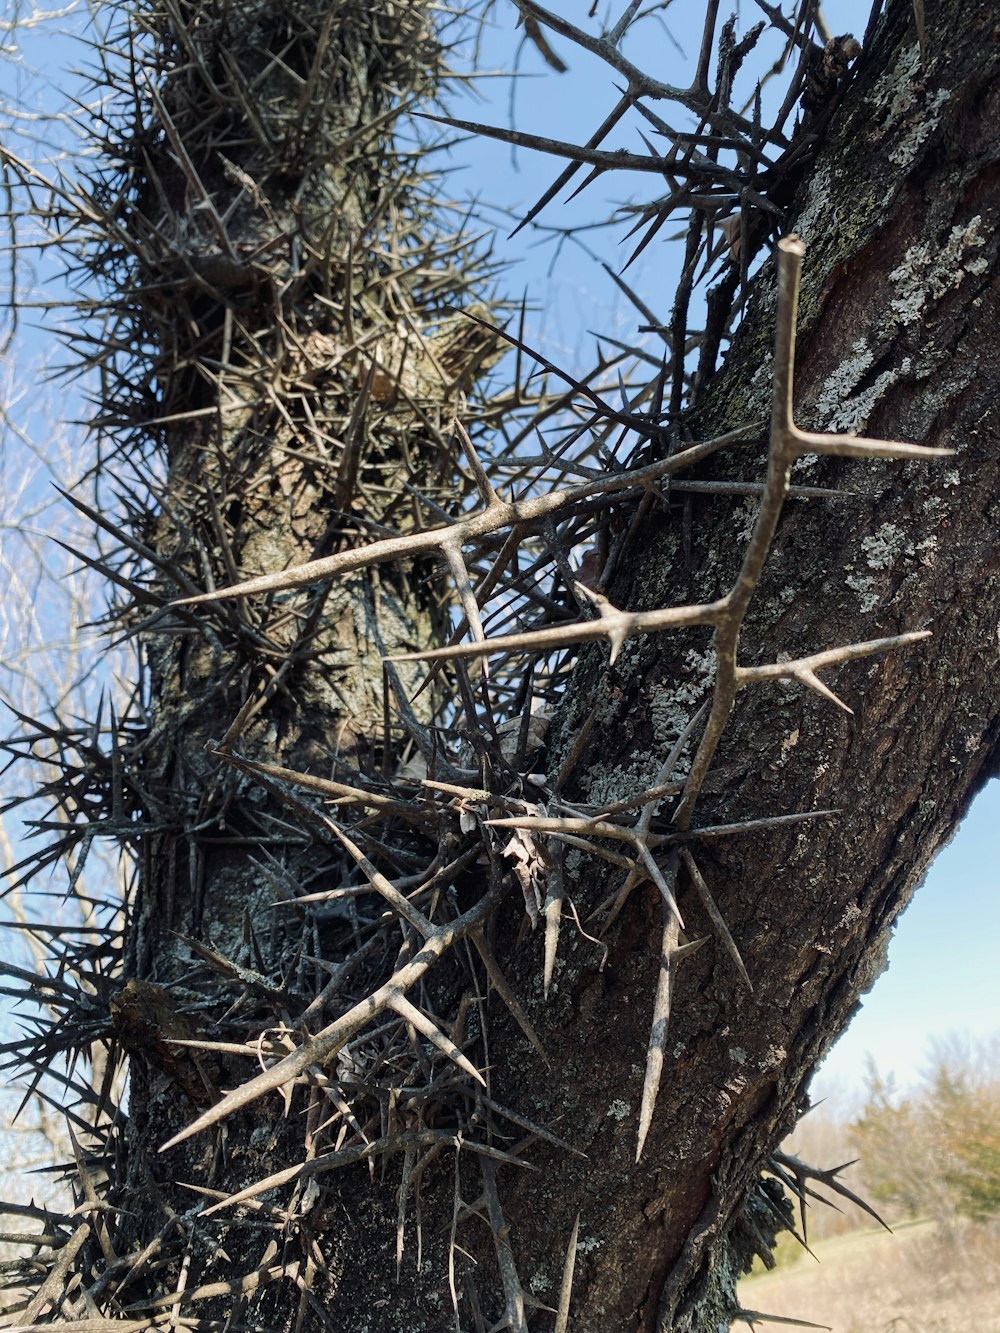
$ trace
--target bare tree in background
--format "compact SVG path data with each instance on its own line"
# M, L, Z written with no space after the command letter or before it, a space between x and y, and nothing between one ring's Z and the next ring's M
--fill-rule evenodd
M996 293L1000 32L989 6L894 2L856 39L827 32L812 0L744 32L710 0L690 86L673 88L632 62L658 5L573 21L517 0L526 35L553 64L583 46L607 61L622 102L575 145L512 132L568 164L531 216L589 173L644 171L660 193L636 209L636 247L681 224L686 258L670 311L636 307L659 350L571 378L528 342L521 317L494 299L488 252L461 215L444 207L408 113L433 108L463 16L397 0L168 0L119 10L104 41L103 167L77 185L4 160L104 294L88 325L101 392L92 498L75 498L105 543L90 559L114 585L114 625L139 645L145 667L125 710L36 729L10 748L58 762L46 845L21 874L114 839L133 868L124 946L57 947L54 976L25 983L48 1017L16 1051L28 1073L61 1075L75 1141L76 1211L42 1217L46 1237L12 1273L15 1327L234 1329L719 1330L738 1318L735 1278L793 1217L788 1197L837 1179L774 1152L805 1104L805 1081L883 964L887 934L934 853L996 761L998 300ZM734 102L734 78L767 24L785 39L784 92L774 115ZM639 121L645 152L606 148L616 124ZM114 1068L129 1058L128 1107L115 1101Z

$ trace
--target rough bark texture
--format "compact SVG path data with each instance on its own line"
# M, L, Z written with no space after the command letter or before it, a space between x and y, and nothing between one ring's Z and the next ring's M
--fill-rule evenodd
M482 1104L458 1124L440 1068L406 1109L372 1069L338 1065L340 1081L371 1079L372 1119L397 1155L371 1171L372 1153L317 1182L306 1175L206 1224L191 1210L204 1191L236 1192L313 1154L330 1107L316 1084L272 1095L161 1155L152 1149L247 1072L227 1051L188 1060L172 1042L204 1029L157 985L191 1001L202 985L220 1023L225 976L204 946L238 962L228 1033L282 1029L292 1045L325 1018L303 1007L351 952L349 919L317 916L301 953L267 905L340 882L346 859L312 807L205 755L243 705L243 755L339 779L346 759L372 775L382 763L382 654L427 641L441 615L422 571L388 566L296 603L216 609L199 620L149 622L153 723L130 762L146 821L128 982L111 1002L118 1039L133 1054L127 1177L115 1198L144 1246L182 1225L185 1249L149 1272L146 1294L199 1284L205 1327L429 1333L455 1328L448 1273L453 1224L463 1212L458 1277L462 1329L495 1328L513 1306L507 1254L541 1306L556 1306L567 1239L581 1215L571 1326L578 1333L722 1333L733 1317L735 1277L774 1226L759 1180L762 1163L805 1106L807 1078L881 968L892 924L1000 752L1000 713L994 691L1000 595L997 558L1000 160L1000 29L990 8L927 0L930 61L920 68L909 3L895 4L802 184L794 213L808 250L795 392L799 424L949 446L956 457L941 463L804 462L794 479L840 485L843 498L790 503L742 640L746 664L926 627L930 644L830 673L851 717L795 688L755 686L742 697L695 820L696 827L836 806L837 818L699 843L703 868L754 983L750 994L713 938L684 962L674 992L667 1066L644 1156L635 1165L636 1117L658 971L663 905L650 884L635 892L602 947L567 923L551 996L542 1001L539 935L523 936L516 892L490 923L494 946L547 1051L548 1068L494 995L488 1000L490 1096L569 1141L577 1155L539 1140L524 1159L534 1170L468 1162ZM422 5L295 4L271 5L181 7L192 42L179 44L156 131L134 156L152 181L130 219L156 269L131 276L139 312L183 330L184 358L166 346L150 405L198 416L162 427L167 469L149 545L173 592L278 567L426 520L412 491L441 498L456 472L452 421L477 356L443 321L443 304L465 286L453 242L409 257L421 219L406 180L392 179L388 129L359 149L355 127L378 125L412 92L413 52L435 59ZM554 773L592 707L598 724L572 778L576 793L602 804L643 790L710 685L710 640L696 634L629 640L613 667L600 650L585 651L549 737ZM692 496L649 519L612 600L634 609L717 598L736 572L754 507ZM701 394L698 439L767 416L775 281L767 264L724 370ZM249 88L247 125L219 118L209 152L185 168L176 141L214 78L231 95L238 65ZM423 1159L412 1198L422 1237L397 1261L400 1180L440 1123L463 1147ZM605 866L567 854L567 886L582 921L614 886ZM448 961L419 992L425 1012L451 1013L465 963ZM721 455L704 475L746 477L763 465L764 437ZM357 993L367 994L400 960L373 955L358 964ZM713 932L682 878L680 904L690 940ZM223 254L206 200L190 196L194 171L225 218L232 254ZM456 915L479 895L488 872L474 865L455 890ZM330 122L301 115L321 80ZM394 874L411 869L402 837L384 853ZM200 972L172 931L201 941ZM552 1328L552 1314L528 1310L523 1327ZM329 467L317 466L316 441L330 442ZM160 1293L146 1313L178 1303Z
M513 1181L508 1217L517 1253L531 1257L543 1296L554 1292L564 1240L579 1209L584 1250L575 1286L574 1328L588 1333L631 1328L719 1332L732 1316L731 1282L752 1246L739 1215L764 1158L805 1107L807 1078L883 967L891 927L981 783L997 769L1000 722L994 690L1000 594L996 538L1000 361L997 243L1000 173L994 128L1000 107L1000 30L989 8L944 3L927 7L934 44L928 69L921 69L905 6L898 5L801 188L793 225L809 244L799 326L795 413L800 425L952 447L956 457L937 464L825 461L797 466L793 481L826 480L850 493L840 500L790 503L744 635L741 656L747 664L918 628L934 631L928 645L836 669L827 680L854 712L851 718L796 687L754 687L742 696L696 824L707 825L800 810L838 808L837 819L707 843L703 869L745 961L755 991L746 993L724 951L713 941L683 964L673 1002L668 1060L652 1132L641 1165L633 1165L635 1125L662 922L659 896L651 886L627 908L602 971L599 950L580 937L560 974L556 1000L530 1010L558 1070L547 1075L514 1031L501 1095L560 1125L589 1160L550 1158L542 1181ZM573 681L554 748L564 752L596 699L599 725L580 765L577 792L604 802L654 783L662 754L706 689L708 635L683 642L645 639L628 644L612 669L594 653ZM648 524L645 547L613 599L631 607L711 600L731 583L753 510L695 498ZM723 372L705 395L699 438L766 414L775 288L769 265ZM608 890L590 865L579 867L573 890L582 917ZM713 932L687 886L679 902L692 939ZM732 458L716 475L746 476L746 458ZM533 956L521 983L537 995L538 958Z
M455 423L473 376L494 351L493 337L448 312L452 301L470 298L487 267L465 235L441 228L429 179L394 140L405 100L433 97L444 67L437 21L427 5L362 2L210 5L184 2L177 10L143 10L135 20L160 86L149 106L141 77L134 91L142 113L119 152L130 163L128 224L137 242L116 300L121 344L148 339L158 357L140 412L134 381L119 387L112 406L136 471L166 469L147 528L160 598L231 582L241 570L277 569L362 543L372 531L406 532L462 493ZM167 1217L187 1215L200 1187L228 1195L314 1151L317 1126L331 1114L314 1098L308 1113L276 1098L163 1155L158 1147L248 1071L227 1053L191 1054L171 1041L219 1036L219 965L231 983L227 1040L320 1020L300 1016L354 947L350 909L318 911L308 924L289 899L341 885L350 862L309 807L222 759L219 749L236 742L241 757L335 779L354 770L378 774L387 745L383 729L400 700L385 694L382 657L442 637L448 617L426 563L368 571L314 591L293 606L243 604L198 617L163 610L141 622L154 722L125 762L155 832L142 838L124 987L109 999L114 1035L131 1057L126 1169L114 1197L132 1219L123 1243L145 1246ZM196 1226L190 1233L200 1316L265 1329L327 1326L320 1305L329 1303L337 1327L360 1330L391 1317L418 1326L449 1304L443 1278L451 1194L433 1208L428 1274L372 1299L395 1272L396 1179L385 1182L362 1165L296 1228L295 1258L280 1240L263 1240L251 1213L216 1233L218 1245ZM393 961L377 953L352 965L356 986L375 986ZM411 704L418 725L431 722L441 694L430 688ZM140 439L135 416L156 416L149 459L137 458ZM399 667L403 698L416 697L423 673ZM407 869L405 839L393 864Z

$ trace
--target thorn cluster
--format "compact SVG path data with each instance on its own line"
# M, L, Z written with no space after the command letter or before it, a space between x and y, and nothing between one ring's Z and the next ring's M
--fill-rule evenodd
M4 969L48 1015L17 1053L33 1082L54 1074L82 1145L69 1166L84 1217L45 1218L38 1256L15 1272L32 1293L16 1311L25 1330L60 1317L144 1326L195 1306L220 1330L238 1307L247 1327L268 1287L291 1284L295 1326L325 1327L324 1300L337 1281L322 1247L333 1173L397 1165L396 1269L415 1228L419 1271L421 1186L454 1167L454 1211L446 1258L453 1302L478 1310L481 1293L458 1236L485 1221L494 1243L501 1327L526 1330L527 1307L497 1181L500 1167L524 1171L538 1142L575 1149L493 1094L489 1000L494 993L544 1067L558 1062L497 956L497 910L513 901L541 931L541 990L550 994L566 913L598 953L636 886L651 881L663 900L659 966L635 1147L640 1159L653 1121L678 966L706 941L685 937L681 887L695 895L743 985L753 983L698 858L702 842L837 812L808 810L737 825L698 824L697 805L740 689L776 678L796 681L843 707L819 671L925 637L906 633L758 667L740 664L739 637L787 500L817 492L789 486L792 464L805 454L915 460L944 451L801 431L791 415L795 312L803 243L779 242L777 326L766 476L732 484L697 476L701 462L765 431L752 421L702 443L682 439L693 263L713 209L764 199L765 146L793 147L708 89L715 7L691 88L670 88L642 74L618 50L637 5L600 39L524 0L524 20L594 50L629 81L622 108L665 98L700 116L694 136L651 122L672 141L668 156L609 161L598 136L573 162L649 169L668 178L672 195L645 215L644 245L681 203L698 219L663 363L651 383L614 382L625 352L571 375L534 350L490 296L491 258L464 221L449 230L407 111L437 93L446 58L428 6L377 0L293 0L225 7L210 0L172 0L134 13L97 50L109 88L101 150L110 166L81 186L49 179L7 157L55 229L73 235L82 279L103 283L104 304L87 309L88 364L100 377L98 503L70 498L114 546L91 562L118 591L112 620L143 656L143 681L123 707L87 725L34 724L8 748L50 760L48 843L19 868L28 879L62 857L77 877L94 839L116 841L133 867L124 914L51 980ZM589 729L556 766L545 759L545 725L585 644L606 643L611 664L629 636L710 626L717 664L710 698L676 737L651 788L598 808L567 796ZM758 514L733 586L712 603L635 611L613 605L607 592L649 509L696 490L757 496ZM613 893L581 924L562 870L569 847L622 871ZM238 1248L246 1269L228 1283L187 1281L195 1235ZM160 1110L155 1125L125 1115L115 1069L129 1057L132 1104ZM567 1328L578 1230L569 1240L555 1327ZM166 1160L210 1163L186 1189L162 1169ZM720 45L724 82L747 52L727 28ZM103 1077L80 1083L76 1060L94 1051ZM736 145L743 174L718 166L719 150ZM249 1127L270 1146L234 1152Z

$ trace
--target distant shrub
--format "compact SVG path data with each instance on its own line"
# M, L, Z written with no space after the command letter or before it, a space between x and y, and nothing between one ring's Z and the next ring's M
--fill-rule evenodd
M849 1129L867 1188L878 1202L912 1216L928 1214L947 1227L956 1217L985 1222L1000 1213L1000 1042L995 1040L975 1048L954 1038L933 1048L929 1072L917 1089L904 1096L898 1095L890 1080L884 1080L872 1064L868 1072L868 1091L864 1107Z
M956 1212L975 1221L986 1221L1000 1212L1000 1078L985 1086L971 1086L966 1070L957 1075L942 1067L935 1080L933 1109L938 1118L938 1133L945 1165L944 1178L954 1199Z

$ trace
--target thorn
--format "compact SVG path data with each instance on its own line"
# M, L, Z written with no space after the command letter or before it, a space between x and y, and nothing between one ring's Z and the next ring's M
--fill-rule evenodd
M564 1264L558 1308L553 1333L567 1333L569 1325L569 1315L580 1219L581 1214L577 1213L568 1244Z
M660 1084L665 1053L671 998L673 958L678 942L678 923L675 915L668 913L661 944L659 972L641 1101L635 1161L639 1163L650 1127Z
M757 1321L809 1328L831 1330L831 1326L824 1325L791 1317L764 1314L760 1312L738 1308L732 1317L745 1320L752 1329Z

